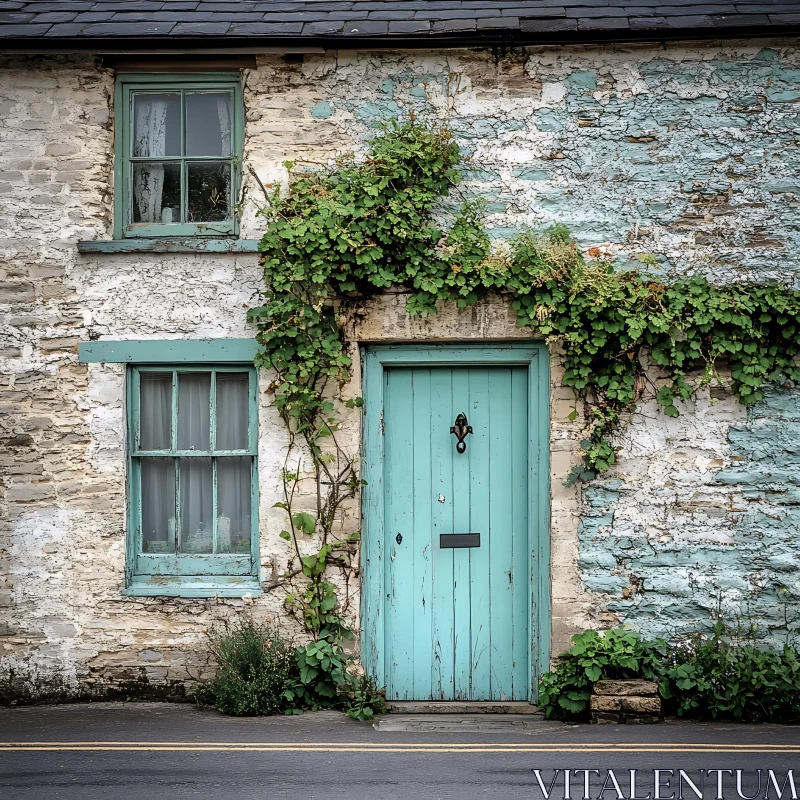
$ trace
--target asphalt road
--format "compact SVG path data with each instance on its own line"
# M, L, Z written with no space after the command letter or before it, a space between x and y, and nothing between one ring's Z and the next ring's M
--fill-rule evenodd
M591 800L617 800L630 797L630 769L637 769L637 797L654 799L696 800L697 794L685 780L676 792L681 768L707 800L717 800L717 780L722 777L722 798L763 797L778 798L767 771L772 769L781 789L789 769L797 771L795 800L800 792L800 727L675 723L652 726L571 726L544 722L525 731L471 731L467 733L389 732L329 712L290 718L235 719L187 706L144 704L98 704L77 706L0 709L0 800L182 800L186 798L328 800L332 798L409 800L544 799L535 769L547 790L558 768L550 800L564 800L564 770L570 769L570 800L584 800L584 778L588 776ZM659 797L653 793L654 769L675 770L674 776L662 772ZM782 798L792 799L791 785L785 785ZM741 770L741 796L736 787L736 770ZM608 776L612 769L620 791ZM699 770L731 770L720 773Z

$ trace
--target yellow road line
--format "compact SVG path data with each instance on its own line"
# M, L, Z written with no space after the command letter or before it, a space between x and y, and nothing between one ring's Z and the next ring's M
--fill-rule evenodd
M43 742L0 742L0 747L6 748L19 747L77 747L81 746L100 747L233 747L244 748L297 747L301 748L318 747L354 747L379 750L389 747L449 748L506 747L542 748L561 750L568 748L572 749L607 750L632 749L643 750L654 748L659 750L672 749L680 750L702 748L716 748L723 747L728 750L774 749L778 751L788 750L793 752L800 749L800 744L775 744L752 742L746 744L699 742L656 742L652 743L620 742L595 743L589 742L536 743L526 742L319 742L201 742L97 741L50 741Z
M128 745L26 744L0 744L0 752L71 752L78 751L183 752L296 752L313 753L317 752L334 753L449 753L453 754L492 753L632 753L636 754L659 753L701 753L800 754L800 747L740 746L731 747L724 745L645 747L637 745L617 746L523 745L512 744L506 745L474 745L467 748L449 745L435 747L411 744L388 745L381 747L358 745L317 745L295 744L243 745L238 744L208 745L132 744Z

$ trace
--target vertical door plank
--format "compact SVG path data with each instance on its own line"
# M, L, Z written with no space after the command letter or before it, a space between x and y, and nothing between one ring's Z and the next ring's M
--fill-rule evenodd
M416 593L413 581L413 471L413 401L412 376L410 368L386 370L387 380L385 391L385 441L386 463L385 496L386 519L385 532L388 557L386 561L387 599L389 610L387 617L387 697L397 700L413 699L413 615L408 614L408 608ZM399 533L402 537L402 543L398 544L395 539Z
M452 403L452 371L447 368L430 368L431 409L430 414L430 441L432 477L431 504L433 568L433 699L449 700L454 698L454 621L453 588L454 575L453 550L439 548L439 534L453 532L453 477L452 473L454 446L449 430L454 418Z
M494 700L510 699L512 695L512 643L513 583L512 539L515 522L512 517L512 495L511 486L515 471L521 467L524 478L524 466L512 463L512 427L511 374L513 367L493 369L490 388L490 400L491 428L489 445L491 469L489 493L491 583L490 587L492 618L491 641L492 691Z
M490 600L490 563L491 537L489 519L489 486L491 463L489 450L491 425L489 404L490 382L497 369L482 367L471 367L469 371L469 408L465 410L474 432L466 438L467 450L465 454L456 458L469 457L470 515L469 525L464 532L480 533L480 547L462 551L469 555L471 619L471 700L493 700L491 689L491 665L490 628L492 624Z
M361 557L362 575L361 628L362 632L362 661L367 671L382 686L387 686L386 643L385 633L389 609L385 589L386 573L385 564L388 553L384 531L385 522L384 471L384 437L381 423L385 414L384 401L386 378L377 353L373 350L367 350L363 362L363 379L365 406L363 425L363 459L361 475L367 483L362 492L363 530Z
M529 618L531 595L528 566L530 548L528 518L529 513L528 484L528 404L533 401L528 392L528 368L515 367L512 372L511 403L512 433L512 447L511 460L513 472L511 477L513 532L513 699L528 700L528 665L531 649Z
M413 548L413 579L415 594L409 598L410 607L403 610L409 617L413 617L413 697L418 700L432 697L433 659L433 602L432 579L433 575L432 554L432 507L431 408L431 384L430 369L417 367L413 372L413 534L408 543L409 550Z
M470 552L468 548L457 548L453 551L453 585L455 681L455 699L472 699L471 676L470 672L471 662ZM470 486L469 443L465 453L459 454L456 450L456 437L450 434L450 449L453 467L453 522L452 533L469 533L470 513ZM460 412L469 413L469 367L458 367L452 369L452 398L453 420Z

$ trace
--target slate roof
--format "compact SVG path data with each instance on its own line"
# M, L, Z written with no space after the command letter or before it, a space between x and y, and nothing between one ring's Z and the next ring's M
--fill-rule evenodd
M81 47L130 45L132 40L155 47L193 42L195 46L219 41L229 45L262 46L271 42L342 46L342 39L393 46L427 46L446 43L515 44L578 41L617 40L793 34L800 32L800 0L167 0L0 0L0 42L5 49L16 46L55 46L68 43Z

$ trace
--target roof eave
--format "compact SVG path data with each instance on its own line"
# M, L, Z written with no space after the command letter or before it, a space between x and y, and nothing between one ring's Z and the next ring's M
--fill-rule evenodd
M236 36L212 37L208 36L186 37L157 36L153 37L82 37L0 38L0 53L79 52L175 53L180 52L252 53L311 52L348 49L393 49L505 48L523 46L586 44L649 43L683 40L706 40L795 37L800 35L800 24L780 26L737 26L638 30L622 29L565 31L505 30L439 34L379 36L289 36L270 37Z

